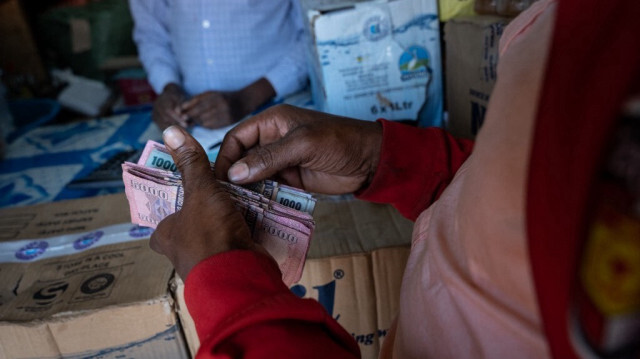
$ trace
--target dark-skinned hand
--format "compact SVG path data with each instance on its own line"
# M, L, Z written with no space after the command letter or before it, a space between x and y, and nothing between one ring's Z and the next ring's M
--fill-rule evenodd
M194 123L207 128L214 129L228 126L237 122L257 109L276 95L275 91L270 82L266 78L262 78L239 90L231 92L207 91L195 96L180 106L181 120L186 123Z
M152 113L152 119L161 130L163 130L172 125L178 125L182 127L187 127L187 122L182 120L180 107L185 97L181 87L173 83L170 83L165 86L162 92L154 102Z
M279 105L268 109L238 125L227 133L218 156L215 169L217 178L243 184L273 177L293 186L313 192L329 194L341 194L354 192L368 185L377 169L382 141L382 128L379 123L363 121L327 114L286 105Z
M181 210L165 218L151 236L150 245L153 250L168 257L173 264L179 276L185 279L193 267L201 261L216 254L236 249L253 250L268 254L264 248L254 242L246 222L235 206L229 194L218 184L210 167L209 161L202 147L183 129L175 125L166 129L163 134L163 139L173 158L182 177L185 194L183 206Z
M207 91L193 97L189 100L183 103L180 108L181 112L181 120L184 122L190 121L201 126L212 129L225 127L240 120L245 114L242 96L240 92L227 92Z

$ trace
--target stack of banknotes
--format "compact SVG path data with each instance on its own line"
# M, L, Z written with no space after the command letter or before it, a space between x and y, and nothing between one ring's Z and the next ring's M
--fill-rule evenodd
M311 194L270 180L267 180L244 186L240 186L225 182L219 181L235 202L237 209L242 213L255 241L263 246L276 260L283 275L283 281L288 285L297 282L301 276L315 223L312 216L316 200ZM184 192L181 176L169 152L162 144L152 141L148 141L138 163L124 162L122 166L126 194L130 207L132 222L144 226L155 228L163 218L181 209L184 199Z

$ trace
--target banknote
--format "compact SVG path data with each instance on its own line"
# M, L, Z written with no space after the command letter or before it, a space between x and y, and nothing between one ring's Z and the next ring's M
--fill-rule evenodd
M265 180L244 186L253 191L261 194L267 198L280 204L307 213L312 214L317 200L310 194L292 187L284 185L272 180ZM160 169L173 172L177 172L177 168L170 154L162 144L150 140L145 147L138 163L146 167Z
M228 193L243 216L252 234L253 240L260 244L274 257L282 273L284 283L289 285L298 281L301 276L315 223L311 214L315 205L315 198L310 194L294 188L284 186L274 181L264 181L246 186L240 186L226 182L218 181ZM166 217L180 210L184 201L184 190L181 177L172 158L163 145L149 140L138 163L123 162L123 178L127 198L129 203L132 222L140 225L154 228ZM291 206L288 202L280 203L272 199L293 199L304 206ZM286 193L279 197L272 194L277 192Z

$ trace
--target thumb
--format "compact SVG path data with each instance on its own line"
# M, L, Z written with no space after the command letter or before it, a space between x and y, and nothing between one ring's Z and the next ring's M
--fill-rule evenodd
M227 175L232 182L241 183L246 183L258 181L268 178L285 169L303 164L309 156L307 149L308 141L296 141L287 136L278 141L262 146L251 149L244 157L233 164L229 169Z
M169 126L163 133L163 139L166 146L169 150L179 171L182 176L183 185L187 194L196 191L200 188L210 185L215 182L215 178L211 169L207 155L201 145L189 134L183 129L178 126Z

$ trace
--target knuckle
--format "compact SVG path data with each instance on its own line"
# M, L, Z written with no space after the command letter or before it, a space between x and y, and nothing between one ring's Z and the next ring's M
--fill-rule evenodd
M280 111L284 108L285 104L277 104L275 105L270 107L265 110L265 112L270 112L268 113L276 112L276 113Z
M283 112L291 111L294 107L292 105L288 104L280 104L277 107L279 112L280 111L285 111Z
M212 213L216 213L216 216L221 215L224 210L221 209L234 208L233 202L229 193L212 183L208 183L202 185L197 192L189 193L185 199L185 207L188 207L192 211Z
M210 191L210 200L214 202L225 202L231 200L230 196L227 192L220 188L215 188Z
M258 147L253 150L253 155L256 157L259 164L266 168L270 167L275 163L273 153L269 150L263 147Z
M184 168L189 167L200 160L200 155L199 151L195 148L189 146L185 146L179 150L177 155L176 166L179 168Z
M291 106L287 104L279 104L270 107L264 111L270 116L276 116L282 113L289 111Z

